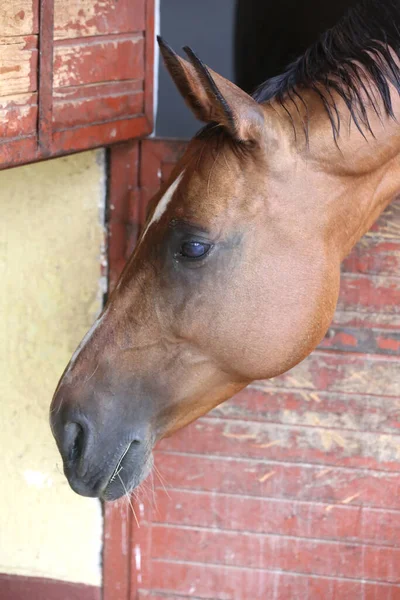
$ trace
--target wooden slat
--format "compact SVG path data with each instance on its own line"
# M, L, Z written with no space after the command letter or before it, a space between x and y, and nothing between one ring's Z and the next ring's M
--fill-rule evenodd
M139 34L133 34L129 36L119 36L103 38L97 38L82 42L56 44L54 62L54 87L56 88L114 81L144 79L144 68L143 37Z
M145 0L137 0L94 0L55 0L55 39L68 39L78 37L104 35L141 31L145 29Z
M103 559L105 567L103 573L103 591L102 598L106 600L130 600L130 594L129 586L130 580L130 555L131 551L130 542L131 511L129 505L120 502L118 503L106 503L104 510L105 527L103 541Z
M23 137L11 142L11 143L7 140L0 143L0 164L2 169L10 167L28 162L32 162L39 159L40 155L38 151L37 138L36 134L32 136Z
M361 539L367 544L397 547L400 533L400 511L382 510L372 509L367 506L335 505L259 497L247 497L218 493L211 494L206 491L200 491L168 488L168 498L163 488L159 487L155 491L155 501L154 522L191 527L199 527L217 530L243 531L249 533L274 534L295 537L356 542Z
M53 40L54 18L54 7L53 0L40 0L39 21L40 25L39 48L40 52L39 73L39 109L38 132L38 150L43 157L47 157L51 154L52 140L53 81L53 65L54 49Z
M400 600L400 589L398 585L383 584L353 580L339 579L301 575L294 573L286 573L281 570L248 570L244 568L228 567L221 565L173 562L165 560L156 560L153 567L153 588L166 594L171 593L174 599L183 597L198 598L213 600L236 600L263 599L286 600L290 599L325 600L353 600L357 599L370 600ZM144 594L139 597L143 600L147 597ZM353 576L357 576L356 568Z
M143 114L144 108L144 99L142 91L133 91L132 93L118 94L106 94L104 89L96 98L95 96L85 97L85 91L81 89L83 97L69 100L62 100L58 99L54 102L53 109L53 125L56 130L67 129L97 122L117 120L134 115L139 115Z
M393 357L382 357L355 355L347 353L330 353L317 350L309 357L299 365L282 376L261 382L257 386L267 389L271 387L307 389L313 391L322 390L346 393L371 394L379 396L390 396L398 400L399 388L399 381L398 377L399 369L398 362Z
M369 276L368 277L361 275L356 276L352 274L344 273L341 279L340 294L338 305L338 310L356 310L360 312L400 314L400 277Z
M162 443L161 448L179 452L210 453L217 456L244 457L250 458L316 464L336 465L347 467L377 469L397 472L400 458L400 435L377 434L365 432L330 429L318 426L306 427L291 425L229 420L214 419L210 418L199 420L193 428L183 430L169 440Z
M330 392L323 390L314 391L279 388L275 389L260 389L250 386L228 401L223 403L211 412L209 416L241 421L253 421L277 423L288 425L311 426L319 425L328 429L373 432L380 434L400 434L400 402L390 397L355 394L347 394Z
M222 566L245 567L251 569L280 569L284 571L294 571L298 573L350 578L354 577L379 582L388 582L400 585L400 548L389 548L371 545L324 541L273 535L220 530L218 531L154 524L152 532L152 557L156 559L217 564Z
M37 90L37 62L38 58L37 45L37 36L28 36L26 37L12 37L8 38L0 37L0 96L9 96L13 94L20 94L29 92L33 92Z
M330 510L343 505L357 507L366 506L377 509L398 511L400 507L400 477L398 472L387 472L364 469L352 469L323 464L317 465L290 462L290 456L280 462L275 460L207 455L162 451L160 445L160 449L156 454L156 464L168 486L176 489L208 492L212 495L216 493L229 494L246 498L255 496L263 498L281 499L296 502L313 502L324 503ZM168 502L167 495L163 502Z
M85 127L73 128L55 132L53 136L53 154L55 155L108 145L113 144L117 140L121 142L147 135L149 132L149 123L145 116L139 115L140 116L129 118L124 118L120 120L95 124L89 124Z
M319 346L321 348L327 348L337 350L361 353L372 353L394 355L400 356L400 331L358 327L341 327L333 324L329 329L326 336Z
M0 139L9 138L17 138L21 136L35 135L37 124L37 93L32 94L24 94L4 97L0 97Z
M374 329L382 329L390 331L400 331L400 315L395 313L364 312L359 312L356 310L336 310L332 324L337 327L352 327Z
M38 0L0 0L0 37L4 36L24 36L38 33Z

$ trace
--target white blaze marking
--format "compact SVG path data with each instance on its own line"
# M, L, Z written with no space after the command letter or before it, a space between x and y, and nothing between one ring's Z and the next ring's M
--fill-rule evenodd
M165 212L167 208L170 201L172 200L173 196L181 181L184 173L184 171L182 171L175 181L171 185L167 190L157 205L152 217L145 230L142 236L141 240L142 242L148 230L152 224L160 220L160 219Z

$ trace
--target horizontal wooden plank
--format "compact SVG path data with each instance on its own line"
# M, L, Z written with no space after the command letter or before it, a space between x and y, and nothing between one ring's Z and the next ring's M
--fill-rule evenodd
M400 270L400 239L381 239L377 234L363 237L363 243L359 243L344 261L342 267L342 272L357 274L388 276L399 276Z
M103 123L57 131L53 134L53 151L54 155L87 149L111 144L147 135L151 132L151 125L145 116L136 116L138 117L127 118Z
M0 96L9 96L13 94L20 94L29 92L33 92L37 90L37 61L38 57L37 46L37 36L28 36L26 37L0 38Z
M37 127L37 93L32 94L24 94L12 96L0 97L0 138L17 138L23 136L27 136L35 134Z
M84 99L95 99L104 96L104 97L121 96L129 94L133 94L139 92L143 92L143 80L130 80L128 81L121 81L103 82L99 84L92 84L66 87L62 88L56 88L54 91L54 98L55 102L77 101Z
M304 574L313 574L338 577L355 578L399 584L400 580L400 548L315 540L277 535L211 530L153 524L151 552L153 558L167 560L208 563L255 569L280 569L284 571L293 571Z
M396 332L400 331L400 314L393 313L389 314L387 313L371 312L371 313L352 310L336 310L332 323L333 327L341 328L345 327L367 329L378 329L387 330L390 332Z
M389 585L370 582L357 581L357 568L354 573L355 580L351 580L301 575L294 573L286 573L281 570L251 570L244 568L237 568L210 564L174 562L163 560L158 560L153 563L152 574L152 589L168 593L174 593L213 600L239 600L260 599L287 600L291 599L302 600L377 600L400 600L400 586L393 584ZM311 564L315 558L311 557ZM144 600L145 596L139 596Z
M54 19L55 39L64 39L88 36L106 35L118 33L137 32L145 29L145 0L108 0L68 0L55 0L54 9Z
M24 137L12 141L6 140L0 143L0 169L3 169L41 159L40 158L40 153L38 147L36 136L30 136Z
M0 37L13 36L23 36L38 33L38 0L0 0Z
M332 325L329 329L325 337L319 346L320 348L369 354L384 354L400 356L400 331L394 331L370 328L342 327Z
M373 313L377 312L393 314L400 314L400 277L388 277L355 275L344 273L341 278L340 294L338 302L338 309Z
M194 455L164 451L160 443L160 449L155 455L157 467L161 473L166 485L178 489L182 489L239 495L264 497L289 500L325 503L329 507L341 505L366 506L382 509L400 510L400 476L398 472L384 472L341 468L330 465L314 465L272 461L257 459L241 459L229 457Z
M344 394L328 392L319 390L315 392L311 391L279 389L265 389L261 390L250 386L229 400L223 403L211 412L209 416L231 419L279 423L283 425L291 425L320 426L329 429L335 429L395 434L400 434L400 400L381 396L370 396L355 394Z
M207 418L196 422L190 429L184 429L163 443L162 448L182 452L207 453L229 457L263 458L267 460L302 462L360 468L380 469L390 471L397 471L399 467L400 453L400 435L379 434L323 428L318 426L305 427L255 422L244 422Z
M124 80L142 80L144 76L144 40L142 35L138 34L118 36L103 38L92 38L87 41L74 42L73 44L59 43L55 45L54 56L54 84L55 88Z
M296 388L314 390L320 390L347 393L370 394L380 396L391 396L395 398L399 398L400 386L399 369L398 362L395 357L379 357L347 354L322 351L314 351L307 359L290 371L278 377L262 381L256 384L259 389L278 388Z
M168 499L164 488L158 487L155 491L155 509L153 515L153 522L221 530L244 531L251 533L274 534L306 538L337 540L348 542L361 542L374 545L397 546L400 534L400 511L380 510L372 509L366 506L338 505L333 506L324 504L276 499L183 490L168 489Z
M100 95L96 98L92 97L72 100L56 100L53 105L53 123L55 130L65 129L95 122L116 120L125 117L131 117L135 115L142 115L144 110L144 95L142 91L120 95Z

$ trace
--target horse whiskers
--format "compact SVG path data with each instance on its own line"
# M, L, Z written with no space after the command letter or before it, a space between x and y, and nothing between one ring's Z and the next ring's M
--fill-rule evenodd
M125 492L125 493L124 497L127 498L128 501L134 517L138 528L140 528L140 525L136 514L132 503L131 501L129 492L128 492L124 483L118 471L117 475Z
M129 444L120 458L118 462L110 479L110 483L113 481L120 471L118 470L124 458L131 446L131 444Z
M165 479L161 474L159 470L156 466L154 462L153 464L153 468L156 475L157 475L164 490L169 499L171 499L171 498L166 487L167 483Z

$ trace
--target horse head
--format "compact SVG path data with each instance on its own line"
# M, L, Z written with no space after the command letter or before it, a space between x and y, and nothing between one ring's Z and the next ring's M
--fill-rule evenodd
M332 228L332 210L315 210L333 188L328 169L323 170L305 144L300 146L284 111L272 103L261 104L229 81L205 66L189 48L187 61L178 56L161 40L160 45L166 66L190 109L206 125L193 139L166 184L151 201L147 221L137 245L103 311L74 354L59 383L51 407L51 426L64 462L65 473L73 489L83 495L115 499L137 486L152 468L152 448L157 441L200 417L254 380L278 376L304 359L319 343L331 322L338 296L341 253L337 240L338 223Z

